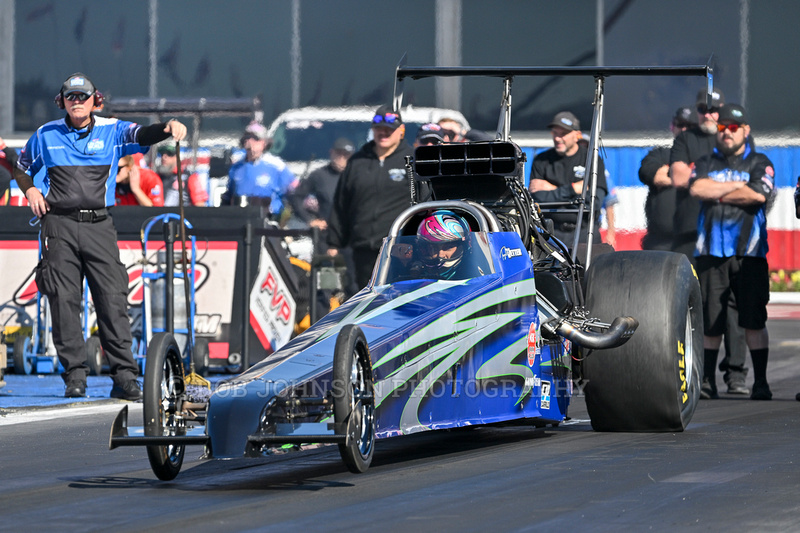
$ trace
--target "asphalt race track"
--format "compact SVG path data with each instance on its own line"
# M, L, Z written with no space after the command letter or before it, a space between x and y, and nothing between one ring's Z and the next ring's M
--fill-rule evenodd
M106 449L111 422L122 404L106 401L40 409L25 408L0 417L0 502L0 531L62 530L69 531L346 531L618 531L622 530L785 531L800 531L800 403L794 400L800 388L798 314L789 312L769 322L771 345L769 374L774 400L763 403L722 393L720 400L702 401L687 432L672 434L595 433L590 428L582 398L573 398L570 422L558 428L496 427L430 433L379 441L373 466L362 476L347 473L334 446L256 460L199 461L200 447L189 447L182 472L174 482L159 482L151 472L144 448ZM141 404L132 404L132 418L141 416Z

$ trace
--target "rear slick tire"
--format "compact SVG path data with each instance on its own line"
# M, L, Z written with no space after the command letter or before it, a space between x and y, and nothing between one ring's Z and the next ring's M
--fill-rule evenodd
M181 412L185 389L183 365L180 350L173 336L166 331L154 334L147 348L143 397L144 429L146 436L166 436L176 434L185 423L176 416ZM152 471L161 480L168 481L174 479L181 470L186 445L155 445L147 447L147 452Z
M608 323L617 316L633 316L641 324L631 339L620 347L592 352L583 363L586 403L593 429L600 431L676 432L684 430L692 418L699 399L703 365L703 327L701 293L695 271L684 255L670 252L646 251L631 251L608 254L597 257L586 274L587 290L586 307L590 315Z

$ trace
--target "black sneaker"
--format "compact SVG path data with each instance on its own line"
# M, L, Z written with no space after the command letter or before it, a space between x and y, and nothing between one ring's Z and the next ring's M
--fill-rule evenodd
M712 385L708 379L704 379L701 386L700 395L700 399L717 399L719 398L717 390L715 385Z
M752 392L750 396L750 400L772 400L772 394L768 384L766 381L756 381L753 385Z
M85 382L81 381L69 381L66 385L64 397L67 398L79 398L87 396L85 391L86 387Z
M140 383L136 380L131 380L122 385L115 384L112 388L110 393L110 397L124 400L133 401L141 400L143 396Z

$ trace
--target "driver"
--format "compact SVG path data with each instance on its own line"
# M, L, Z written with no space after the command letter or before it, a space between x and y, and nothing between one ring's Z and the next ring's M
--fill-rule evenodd
M418 252L417 257L418 261L411 266L411 270L419 269L420 277L434 277L440 279L460 279L464 277L459 268L465 255L469 252L469 226L465 220L451 211L447 210L439 210L426 217L420 224L417 231Z

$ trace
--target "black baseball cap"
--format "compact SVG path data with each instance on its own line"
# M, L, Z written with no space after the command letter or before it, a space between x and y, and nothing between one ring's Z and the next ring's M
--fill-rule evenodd
M416 139L420 144L428 144L432 143L437 144L444 142L445 129L436 123L426 123L421 126L417 132Z
M351 153L351 154L355 151L355 147L352 141L343 137L339 137L334 143L332 149L336 151Z
M724 95L721 90L715 88L711 94L711 108L719 108L725 104ZM708 94L707 90L702 90L698 92L697 97L696 106L707 105L707 98Z
M741 106L737 104L729 104L722 107L719 112L719 117L717 121L720 124L735 124L739 125L748 124L748 121L745 109Z
M688 127L696 123L694 110L689 107L679 107L676 111L674 116L672 120L673 125L677 127Z
M81 93L90 96L95 92L95 87L89 78L82 73L78 72L79 73L72 74L62 85L61 93L65 96L69 95L71 93Z
M399 112L395 112L391 106L387 105L383 105L376 109L375 114L372 120L372 126L378 126L387 127L392 129L396 129L403 123L401 115Z
M548 128L559 127L572 131L580 131L580 123L577 117L572 113L568 111L563 111L556 114L550 124L548 124Z

